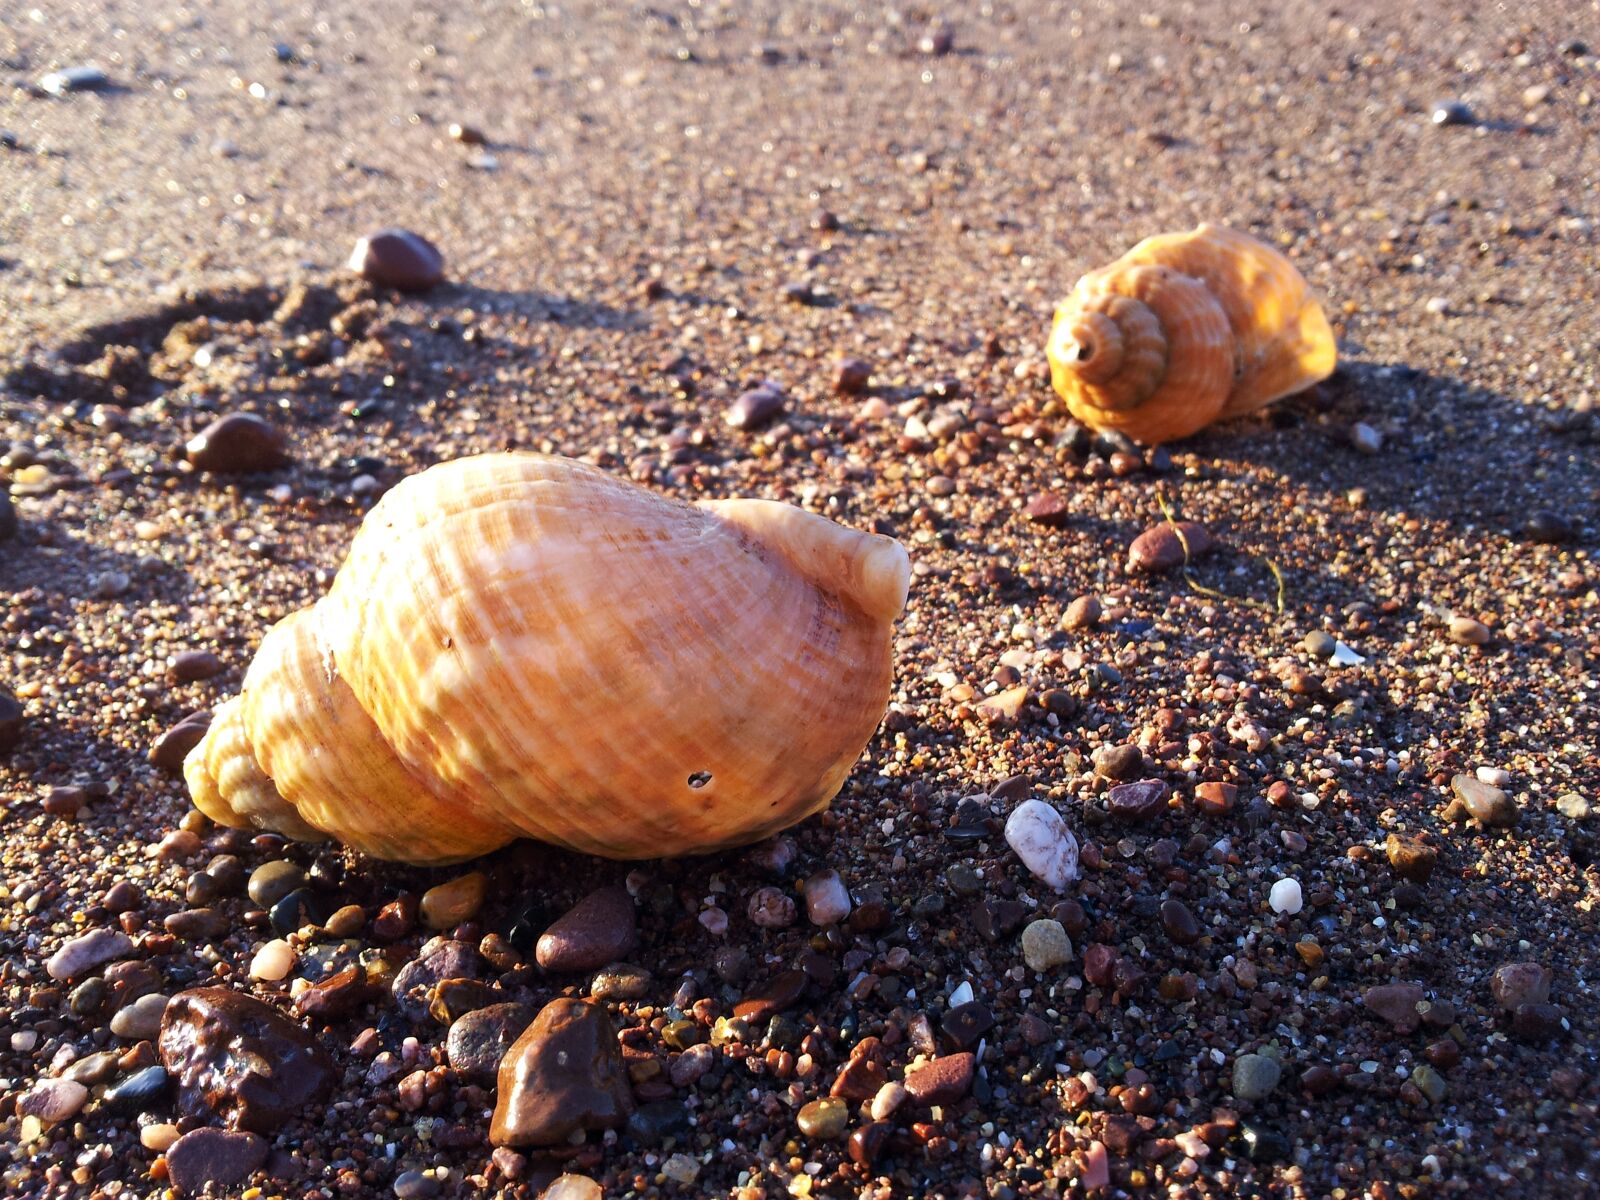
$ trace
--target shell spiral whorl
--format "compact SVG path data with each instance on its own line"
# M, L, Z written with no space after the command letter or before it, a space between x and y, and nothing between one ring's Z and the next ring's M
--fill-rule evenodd
M503 453L445 463L400 483L368 514L328 595L269 630L237 696L223 705L184 768L196 806L221 823L273 829L298 838L331 836L375 856L424 863L471 858L522 835L618 859L697 853L759 839L825 806L841 786L886 708L892 677L890 633L908 593L909 563L900 544L776 502L740 499L687 507L568 459Z
M1187 436L1214 421L1247 412L1311 385L1332 372L1336 357L1332 331L1302 277L1282 254L1244 234L1203 224L1193 232L1147 238L1114 263L1085 275L1058 308L1047 350L1053 385L1074 417L1099 430L1115 430L1151 444Z

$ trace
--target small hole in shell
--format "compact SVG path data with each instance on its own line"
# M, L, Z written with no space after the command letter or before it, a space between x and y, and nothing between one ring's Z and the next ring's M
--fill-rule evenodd
M1074 361L1081 363L1086 362L1092 357L1094 350L1092 343L1083 342L1079 342L1075 348L1074 357Z
M699 789L704 787L712 781L713 776L711 772L703 771L699 771L690 775L687 780L688 786L694 789Z

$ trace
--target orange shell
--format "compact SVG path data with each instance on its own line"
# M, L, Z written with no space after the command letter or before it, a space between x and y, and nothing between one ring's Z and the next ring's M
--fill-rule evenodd
M269 630L237 696L219 707L205 739L188 755L184 771L196 806L222 824L272 829L304 840L329 836L378 857L430 864L472 857L523 835L611 858L644 858L706 851L759 839L824 807L839 789L885 711L892 683L891 630L906 598L910 564L901 545L777 502L736 499L688 507L569 459L498 453L443 464L401 482L368 514L328 595Z
M1337 361L1333 332L1303 277L1283 254L1247 235L1206 223L1192 232L1160 235L1142 241L1114 263L1085 275L1057 310L1047 350L1054 386L1075 418L1098 430L1117 430L1147 445L1188 436L1214 421L1242 415L1311 386L1331 374Z

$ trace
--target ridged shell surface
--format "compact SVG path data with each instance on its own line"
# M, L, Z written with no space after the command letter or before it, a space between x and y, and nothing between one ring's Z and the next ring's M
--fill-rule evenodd
M197 808L224 824L273 829L298 838L329 836L379 857L423 863L464 859L524 836L618 859L702 852L759 839L824 807L841 786L885 711L892 681L891 628L905 601L910 569L901 545L780 503L740 499L687 507L569 459L500 453L442 464L400 483L368 514L327 597L268 631L238 697L223 704L184 769Z
M1247 235L1209 223L1190 232L1160 235L1142 241L1116 262L1085 275L1057 310L1047 350L1053 384L1074 417L1095 429L1119 431L1147 445L1185 437L1215 421L1248 413L1328 377L1337 363L1333 330L1302 276L1283 254Z

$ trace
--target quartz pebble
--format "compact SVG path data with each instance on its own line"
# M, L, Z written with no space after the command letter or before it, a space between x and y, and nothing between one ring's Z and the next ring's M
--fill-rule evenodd
M1269 893L1269 904L1274 912L1283 915L1295 915L1301 911L1303 904L1301 885L1294 879L1284 878L1274 882Z
M1027 800L1013 810L1005 825L1005 840L1030 872L1057 891L1061 891L1079 875L1079 848L1077 840L1055 808L1041 800Z
M105 87L109 81L106 71L94 65L77 65L53 71L41 77L38 85L43 91L53 96L61 97L73 92L92 91Z
M884 1121L891 1117L908 1098L908 1092L903 1084L895 1081L891 1081L884 1084L873 1098L870 1107L870 1114L875 1121Z
M557 1176L539 1195L539 1200L604 1200L604 1192L600 1185L590 1177L569 1173Z
M16 1100L16 1111L19 1116L36 1118L45 1125L55 1124L75 1116L88 1103L88 1089L83 1083L66 1078L41 1079Z
M824 927L838 923L848 916L852 907L849 893L837 871L825 870L814 874L806 880L803 888L809 919L815 926Z
M253 978L274 982L284 979L295 966L297 956L293 947L284 939L275 939L264 944L253 957L250 966L250 973Z
M1030 970L1043 973L1072 960L1072 944L1059 921L1043 918L1029 923L1024 929L1020 940L1025 961Z
M64 943L46 963L46 970L50 978L60 981L71 981L82 977L107 963L129 957L135 948L131 938L119 931L98 927Z

